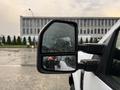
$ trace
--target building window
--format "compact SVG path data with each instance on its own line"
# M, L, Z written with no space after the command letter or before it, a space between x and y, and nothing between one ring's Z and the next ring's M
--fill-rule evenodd
M39 28L38 31L38 35L40 31L40 30Z
M86 26L88 26L88 19L86 19L85 27Z
M37 28L39 25L39 19L37 19Z
M100 29L98 29L98 34L100 34Z
M96 34L96 29L94 29L94 34Z
M107 20L105 20L105 26L107 26Z
M45 26L47 23L47 19L45 19Z
M30 20L28 18L27 23L28 27L30 27Z
M25 29L23 29L23 34L25 34Z
M109 20L109 26L113 25L111 24L111 20Z
M84 34L86 34L86 30L84 30Z
M34 26L37 26L36 23L37 25L36 20L36 19L34 19Z
M91 18L91 26L93 26L93 20Z
M29 34L29 29L27 29L27 34Z
M93 34L93 30L91 30L91 34Z
M100 26L100 22L101 20L99 18L98 22L98 26Z
M105 33L107 33L107 29L105 29Z
M94 19L94 21L93 25L96 26L97 24L97 19Z
M87 30L87 34L91 33L90 32L88 28Z
M113 19L111 19L111 24L114 25Z
M79 25L79 20L77 20L77 24Z
M32 27L32 19L30 19L30 27Z
M109 26L109 18L107 21L107 26Z
M36 34L36 30L35 28L34 34Z
M80 20L80 25L82 28L82 20Z
M84 27L86 24L86 18L84 21Z
M25 24L25 19L23 19L22 27L23 26L24 28Z
M82 34L82 29L80 29L80 34Z
M101 22L101 26L105 25L104 24L104 19L102 19Z
M28 21L29 19L26 19L26 26L28 27L29 26L29 22Z
M32 29L31 27L30 32L32 35Z
M104 34L104 30L102 28L101 30L101 34Z
M43 19L41 19L41 29L43 26Z

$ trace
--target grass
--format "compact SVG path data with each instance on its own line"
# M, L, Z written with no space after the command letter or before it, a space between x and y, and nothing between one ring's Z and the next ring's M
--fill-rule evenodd
M26 45L5 45L1 46L0 44L0 48L31 48Z

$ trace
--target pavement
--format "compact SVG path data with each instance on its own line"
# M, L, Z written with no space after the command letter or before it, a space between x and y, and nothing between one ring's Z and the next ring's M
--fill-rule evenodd
M7 48L0 48L0 90L69 90L68 76L70 75L66 74L42 74L37 71L36 66L36 50L34 49L23 49L13 48L15 49Z

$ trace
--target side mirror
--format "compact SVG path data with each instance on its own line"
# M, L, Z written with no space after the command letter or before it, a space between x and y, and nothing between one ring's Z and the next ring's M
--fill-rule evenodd
M37 58L37 68L39 72L46 73L68 73L76 71L77 61L77 35L77 24L73 22L68 21L54 20L50 22L41 30L41 31L39 35L38 45Z
M76 71L78 69L83 69L89 71L95 71L95 68L96 70L98 64L99 64L98 60L82 60L82 62L78 64L77 62L78 58L78 51L82 51L90 54L103 55L104 51L104 50L106 46L101 44L83 44L78 46L78 32L77 25L75 22L67 21L55 20L53 20L47 24L41 31L39 35L38 41L37 58L37 68L39 72L44 73L72 73Z

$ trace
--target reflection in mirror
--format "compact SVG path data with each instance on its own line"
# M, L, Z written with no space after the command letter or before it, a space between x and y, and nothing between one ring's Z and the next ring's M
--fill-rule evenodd
M43 53L56 52L74 52L75 50L75 27L73 25L65 23L55 22L51 25L51 26L47 28L46 32L44 33L42 45L42 51Z
M76 69L76 61L75 56L47 56L43 57L43 68L47 70L51 70L60 71L72 71Z

